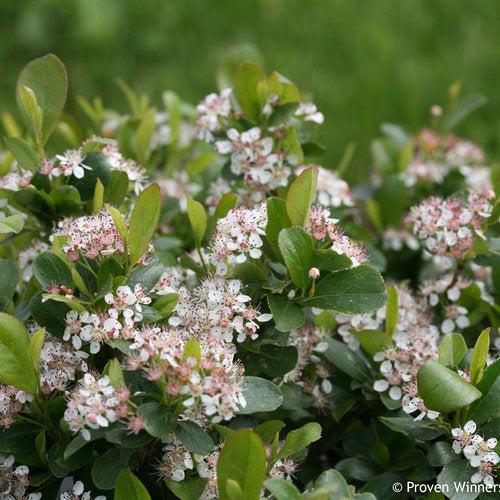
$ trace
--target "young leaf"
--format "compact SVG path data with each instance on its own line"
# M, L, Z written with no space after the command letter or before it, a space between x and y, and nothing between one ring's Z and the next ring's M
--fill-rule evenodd
M340 370L356 380L362 382L370 381L370 375L366 367L362 362L346 344L333 339L329 339L326 341L328 344L328 349L324 352L324 356Z
M481 397L481 392L457 374L439 363L432 360L424 364L420 369L417 377L419 394L428 408L441 413L449 413L468 405L477 399Z
M193 231L196 247L200 247L204 237L206 231L207 225L207 215L205 210L202 204L193 199L189 197L187 199L187 211L189 220Z
M25 85L21 85L17 90L18 106L25 122L25 124L29 131L34 141L40 146L42 143L42 138L43 114L33 89Z
M455 333L449 333L443 339L439 347L439 362L444 365L450 367L457 367L467 351L467 345L462 335Z
M278 295L268 295L267 300L275 322L276 329L283 332L286 332L300 328L305 322L305 317L303 309L295 304L285 297Z
M17 83L16 96L25 123L29 118L22 104L22 88L27 87L33 90L42 113L41 141L44 145L59 119L65 103L67 92L67 75L63 64L54 54L49 55L33 60L25 66L20 75Z
M308 286L311 280L309 276L309 271L312 266L314 254L313 244L311 236L302 228L294 226L290 228L282 229L279 235L278 240L279 248L294 284L300 289L305 290Z
M38 377L34 368L33 358L35 354L30 352L30 347L29 336L21 322L12 316L8 315L4 313L0 313L0 382L17 387L31 393L36 393L38 389Z
M361 265L350 269L336 271L331 273L319 281L316 288L314 297L306 302L308 306L326 309L331 309L346 313L359 314L371 312L381 307L384 303L386 299L386 294L383 280L379 272L370 266L366 265Z
M155 233L159 219L161 207L161 195L159 186L156 184L152 184L142 191L137 200L131 215L129 231L130 257L132 263L136 263L148 249L150 241Z
M24 223L23 216L19 214L14 215L10 216L0 219L0 234L18 233L23 229Z
M288 433L285 440L284 446L280 449L276 458L280 459L297 454L312 443L320 439L321 437L321 426L315 422L311 422L306 424L302 427Z
M250 376L244 377L243 392L243 396L246 402L245 406L240 408L238 412L240 414L248 414L273 411L279 407L283 401L283 397L278 386L268 380L262 378Z
M38 377L39 372L40 362L40 354L42 349L45 336L45 331L43 328L38 330L33 334L28 348L30 357L32 362L33 368Z
M18 267L15 261L11 260L0 259L0 274L1 278L0 283L0 298L5 302L5 306L8 303L14 294L18 283L20 278L20 272Z
M483 373L487 360L489 350L490 340L490 336L489 327L481 333L476 342L473 351L471 363L470 368L470 382L475 385L481 380Z
M387 293L386 318L386 332L391 338L394 334L396 329L398 318L398 293L396 288L393 286L387 289Z
M104 202L104 187L100 180L98 178L95 185L95 186L93 202L93 208L92 210L93 214L98 214L101 210L103 206Z
M259 118L262 106L261 100L258 92L259 83L265 81L265 75L261 69L256 64L247 62L242 64L236 73L234 81L234 89L235 95L241 108L250 120L256 122Z
M286 207L288 215L293 225L304 227L309 219L311 206L314 200L316 193L318 174L318 169L315 167L311 167L304 170L295 180L289 188L286 199Z
M199 500L202 494L205 489L207 483L207 479L196 478L198 479L186 479L181 482L178 482L171 479L166 479L165 483L167 486L176 497L181 500Z
M247 429L243 429L233 433L227 440L223 449L220 454L217 465L217 480L220 500L233 500L227 489L227 481L231 480L236 482L241 490L242 494L241 498L248 500L256 500L259 498L266 472L266 452L262 441L258 435Z
M131 472L129 468L126 468L121 471L118 476L116 482L114 494L114 500L152 500L147 490L140 480Z
M294 484L290 481L282 479L268 479L265 483L266 488L267 488L276 500L302 500L303 496Z

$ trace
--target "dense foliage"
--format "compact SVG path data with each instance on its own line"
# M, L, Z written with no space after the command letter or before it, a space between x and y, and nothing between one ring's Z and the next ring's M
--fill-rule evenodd
M456 499L494 498L498 463L497 444L500 426L498 338L500 267L497 201L498 169L488 167L482 148L450 133L459 122L483 103L483 98L459 99L458 87L451 87L448 108L432 107L430 125L413 136L394 124L382 125L383 138L373 140L373 170L369 180L353 189L336 172L315 164L325 148L314 140L324 116L312 102L303 99L298 87L276 72L266 76L256 64L245 63L235 72L232 86L204 98L195 108L165 90L161 110L120 82L129 104L127 115L105 107L100 99L78 101L88 121L80 124L63 112L67 91L66 68L51 54L27 64L18 79L16 98L24 129L10 113L2 116L7 133L0 159L0 481L2 498L121 499L312 499L426 497L415 485L438 485L445 496ZM338 171L348 170L352 151L347 150ZM454 482L473 489L458 493Z

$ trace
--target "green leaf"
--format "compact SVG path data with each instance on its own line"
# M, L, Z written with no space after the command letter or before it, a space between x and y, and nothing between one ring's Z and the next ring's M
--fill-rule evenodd
M111 384L115 387L125 387L125 383L123 371L120 362L116 357L107 363L104 371L106 375L108 375Z
M305 322L305 317L303 309L295 304L285 297L278 295L269 295L267 298L268 303L275 322L276 329L283 332L286 332L300 328Z
M449 333L443 339L439 347L439 362L444 365L450 367L454 367L458 366L464 355L467 351L467 345L462 335L455 333Z
M312 265L314 254L313 244L311 236L301 227L294 227L282 229L279 235L278 240L279 248L294 284L301 290L305 290L308 286L311 280L308 273Z
M134 449L122 448L114 448L100 455L96 458L91 470L92 479L96 487L103 490L110 490L114 489L118 477L121 471L125 469L131 456L134 452Z
M434 443L429 451L427 458L430 465L434 467L442 467L446 465L452 461L457 459L457 455L452 448L449 442L440 441L435 443Z
M74 186L68 185L55 186L51 191L50 195L55 205L58 215L72 215L79 212L81 204L81 197L79 191Z
M25 140L19 137L4 137L4 141L12 154L21 167L22 167L34 173L37 169L39 164L39 159L37 154Z
M267 204L267 214L268 220L266 228L266 238L275 256L281 261L282 258L278 243L278 237L281 230L292 226L292 224L286 210L286 202L282 198L272 197L267 199L266 206Z
M311 206L316 196L316 192L318 175L318 169L315 167L311 167L304 170L295 180L289 188L286 199L286 207L288 215L293 225L298 226L305 227L309 219Z
M150 154L150 148L156 124L155 125L156 109L151 107L143 116L136 131L136 155L138 162L144 164L148 161Z
M340 370L356 380L362 382L370 381L370 375L366 366L362 362L348 346L342 342L332 339L325 340L328 344L328 349L324 352L324 356Z
M126 468L121 471L118 476L116 482L114 494L114 500L152 500L147 490L140 480L131 472L129 468Z
M391 338L394 334L396 329L398 318L398 293L396 288L393 286L387 289L387 294L386 317L386 332Z
M176 419L170 412L169 408L157 402L149 402L139 406L136 413L144 420L145 430L151 435L158 438L161 438L174 431L177 423Z
M131 262L134 263L138 261L148 249L150 241L155 233L159 219L161 207L161 195L159 186L156 184L152 184L142 191L137 200L131 215L129 228L130 248L130 254Z
M500 377L497 377L495 381L488 389L483 392L483 396L472 406L469 416L476 424L480 425L484 422L500 417Z
M204 237L206 231L207 225L207 215L205 210L202 204L191 198L187 196L187 211L189 220L193 231L196 247L200 247Z
M104 202L104 187L100 180L98 178L95 185L95 186L92 209L93 214L98 214L101 210L103 206Z
M242 492L241 499L248 500L258 500L266 473L266 452L262 441L258 435L249 430L243 429L235 432L228 438L223 449L220 454L217 465L217 481L220 500L233 500L227 490L227 480L233 480L238 484Z
M362 330L360 331L353 331L352 334L357 338L360 343L363 350L372 356L379 352L384 351L389 348L393 346L392 336L386 332L379 331L375 330Z
M481 397L481 392L457 374L439 363L431 360L424 364L420 369L417 377L419 394L428 408L441 413L449 413L468 405L477 399Z
M383 306L386 299L386 294L383 280L379 272L370 266L366 265L361 265L350 269L335 271L319 281L317 285L314 297L306 302L308 306L326 309L331 309L347 313L358 314L369 313Z
M395 432L398 432L418 441L430 441L441 435L440 430L435 427L431 422L424 420L416 421L412 418L406 417L379 417L380 421Z
M321 438L321 426L315 422L310 422L299 428L288 433L284 444L277 454L277 459L280 459L294 455L298 453L311 444Z
M59 119L65 103L67 92L67 75L63 64L54 54L49 55L36 59L27 64L22 71L17 82L16 97L24 119L29 127L31 123L25 109L22 105L20 95L24 86L31 88L35 95L42 112L43 118L43 123L41 129L41 137L42 143L46 142Z
M44 290L48 290L55 285L57 286L64 285L72 289L73 285L71 273L66 263L54 254L49 252L43 252L36 257L33 263L33 274Z
M266 488L270 491L276 500L301 500L303 497L299 490L295 487L293 483L287 480L275 479L268 479L265 483Z
M22 85L17 87L17 100L18 106L26 126L28 129L33 139L38 145L42 145L42 136L43 114L34 91L28 86Z
M470 483L471 476L477 471L469 465L468 461L457 458L456 459L448 463L442 470L437 477L437 485L441 486L443 491L447 492L445 496L451 500L473 500L477 497L478 493L472 490L468 493L466 488L462 492L455 486L458 484L464 484L465 486Z
M488 328L481 333L476 342L473 351L470 367L470 382L475 385L481 380L488 356L490 343L490 329Z
M19 233L22 229L24 225L24 221L22 215L18 214L9 216L0 219L0 234Z
M205 456L211 453L215 446L214 442L208 433L202 429L199 425L192 421L179 421L177 428L175 432L177 437L189 451Z
M258 365L267 376L272 377L281 377L295 368L298 357L297 349L292 346L285 346L266 344L260 347L259 353L255 355L258 361Z
M178 499L183 500L199 500L202 494L205 489L207 483L207 479L196 478L198 479L186 479L181 482L178 482L170 479L166 479L165 483L170 490L174 493Z
M17 387L31 393L36 393L38 389L38 377L34 368L32 354L30 350L29 336L21 322L12 316L0 312L0 382Z
M32 335L28 350L29 350L29 353L33 368L38 377L39 373L40 361L40 356L44 341L45 337L45 329L39 329Z
M236 73L234 81L234 92L240 106L243 111L250 120L254 121L258 121L261 111L262 105L258 89L259 83L265 81L265 75L261 69L254 63L243 63Z
M125 248L127 248L129 241L129 232L126 225L122 215L119 210L112 206L108 205L106 210L110 213L114 223L121 238L125 244Z
M14 294L16 290L17 284L20 278L20 272L18 267L16 263L12 260L8 260L0 259L0 274L1 278L0 283L0 298L7 304L10 300Z
M124 199L128 191L129 185L129 180L128 176L126 172L118 171L115 170L111 172L108 184L105 189L104 196L104 202L116 206L120 206Z
M246 403L245 407L239 409L238 414L251 414L261 412L268 412L277 409L281 404L284 399L278 386L268 380L262 378L250 376L244 376L243 393Z
M261 437L263 441L268 442L272 442L275 438L278 433L282 430L285 425L281 420L269 420L260 424L252 430L256 433Z

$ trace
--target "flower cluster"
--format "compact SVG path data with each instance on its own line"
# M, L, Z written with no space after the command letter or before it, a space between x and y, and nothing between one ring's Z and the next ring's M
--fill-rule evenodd
M218 220L213 238L210 246L211 256L211 261L216 264L217 274L221 275L225 275L230 267L247 261L247 256L253 259L259 259L262 254L261 248L263 244L262 236L264 235L267 224L267 212L265 204L261 204L251 208L241 208L231 209L225 217Z
M71 490L68 489L62 492L57 500L92 500L90 491L85 491L85 484L81 481L77 481L72 485ZM94 498L94 500L106 500L106 497L103 495L99 495Z
M33 400L33 396L26 392L10 385L0 384L0 428L8 428L12 426L16 419L16 415L23 410L25 404L28 402Z
M120 171L126 173L133 187L134 192L137 194L143 189L147 181L147 174L145 169L134 161L130 159L125 158L118 148L118 146L113 144L107 144L101 151L106 159L109 166L112 171Z
M244 180L258 189L266 191L271 191L281 186L286 186L291 170L287 164L295 165L298 159L284 155L282 151L273 152L274 148L274 141L272 137L264 137L260 128L255 127L241 133L232 128L227 131L227 140L220 140L215 143L215 148L220 155L230 155L232 173L243 176Z
M143 320L142 305L151 303L151 298L145 292L141 284L136 284L133 291L129 286L125 285L118 287L115 293L109 293L104 297L106 304L111 306L107 311L92 313L86 311L79 313L73 310L69 311L66 316L66 326L63 339L67 341L71 339L74 349L81 349L82 341L90 343L90 352L95 355L106 341L120 338L125 339L133 339L135 325Z
M179 300L169 321L170 325L184 329L197 338L208 336L223 340L228 343L233 341L235 335L237 342L242 342L248 338L254 341L258 336L257 332L259 328L258 322L267 322L273 317L269 314L261 314L249 304L251 300L249 296L242 293L242 283L238 280L227 280L220 278L205 279L205 280L192 291L181 289Z
M80 217L75 219L67 218L63 220L58 224L58 228L53 232L50 238L52 242L57 237L64 237L65 239L62 250L67 256L70 261L75 262L82 256L88 259L95 259L101 256L106 256L124 252L124 243L121 237L110 213L105 209L98 214Z
M235 350L232 344L227 344L221 339L209 337L195 341L185 332L172 328L164 328L145 326L135 333L134 341L130 348L132 352L127 361L127 367L132 370L143 369L149 380L164 380L166 394L174 400L181 400L187 415L201 405L204 414L213 423L231 419L239 407L246 404L242 393L243 373L243 366L234 360ZM199 355L195 354L199 348Z
M412 207L408 215L407 220L417 238L424 240L426 249L433 255L454 257L461 260L472 248L474 244L474 238L476 234L482 236L481 227L486 220L491 215L492 207L490 200L496 195L491 191L484 193L471 190L465 202L455 197L444 199L437 197L432 197L425 200L417 206Z
M91 436L91 430L108 427L111 423L115 422L121 418L126 418L129 413L129 407L128 402L130 395L128 388L114 387L107 376L97 378L87 372L79 382L79 386L75 390L71 392L64 415L64 419L67 423L71 431L75 433L81 432L82 437L86 440L90 440Z
M231 99L232 89L228 88L222 90L220 94L213 93L206 96L204 100L198 105L196 109L198 116L196 124L198 129L198 137L207 142L212 142L214 139L214 134L223 130L226 121L232 110Z
M471 478L471 483L483 483L488 486L494 485L494 476L497 464L500 462L500 456L494 451L497 445L497 438L491 438L486 440L481 436L476 433L477 426L475 422L471 420L462 427L453 428L451 432L454 439L453 444L453 450L458 454L462 453L469 462L471 466L478 469Z
M0 494L2 499L7 500L40 500L42 494L38 493L32 493L26 496L26 491L29 485L29 468L25 465L14 467L15 459L13 455L8 456L0 455L0 481L1 489Z
M345 234L338 224L338 219L331 218L329 210L322 206L312 206L310 216L306 228L314 239L320 241L328 239L328 243L331 249L340 255L345 255L351 260L353 266L358 266L367 260L368 256L365 247L353 240Z
M32 178L32 173L24 170L16 166L9 172L5 176L0 176L0 188L9 190L16 191L23 188L28 186L31 182Z
M80 148L65 151L63 154L57 155L53 158L45 160L41 165L39 170L41 175L46 175L52 177L60 177L58 176L68 177L73 176L78 179L84 178L85 170L92 170L92 168L84 163L85 159L85 155Z

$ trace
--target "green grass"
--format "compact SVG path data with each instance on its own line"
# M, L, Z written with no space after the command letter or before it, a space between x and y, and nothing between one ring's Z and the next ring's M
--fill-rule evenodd
M494 158L500 154L500 43L500 1L492 0L180 0L3 0L0 4L0 108L12 109L15 80L22 66L30 59L50 51L56 53L68 67L71 87L70 108L75 108L74 97L79 92L89 97L100 93L110 105L125 108L124 100L114 84L114 77L122 77L138 90L151 93L157 100L163 88L171 88L193 103L216 87L217 68L228 53L247 43L256 48L246 50L251 54L258 53L266 70L276 69L296 82L315 99L327 118L320 139L329 149L322 162L328 166L335 166L350 140L358 146L349 177L361 179L369 161L369 140L375 136L381 121L398 122L413 130L426 122L429 105L445 101L448 86L457 79L462 81L465 93L482 93L490 99L489 104L465 123L459 131L482 143Z

